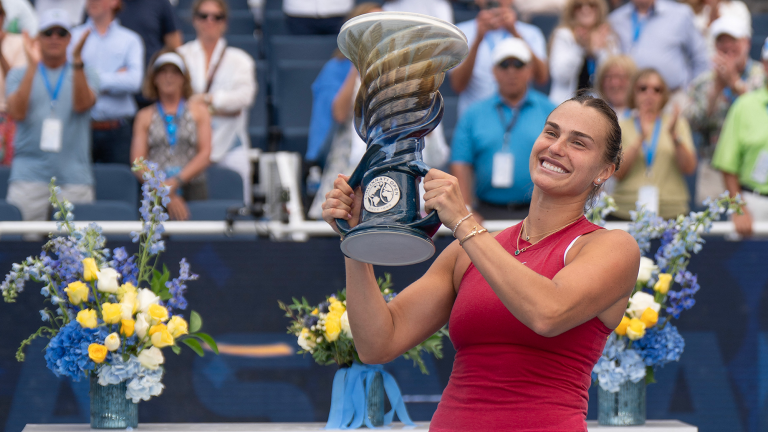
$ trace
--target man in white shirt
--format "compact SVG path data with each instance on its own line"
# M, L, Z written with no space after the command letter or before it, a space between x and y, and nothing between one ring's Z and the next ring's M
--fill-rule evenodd
M531 62L533 79L536 83L545 84L549 78L546 48L546 39L538 27L517 20L517 15L512 6L514 0L475 0L481 10L475 19L458 24L458 28L467 36L470 51L465 61L449 73L451 87L459 94L458 110L459 118L472 103L489 98L497 91L497 84L492 72L493 65L491 53L497 44L506 38L517 37L527 43L533 55Z
M283 11L286 16L286 25L290 33L296 35L337 35L345 20L347 14L351 11L354 6L354 0L283 0Z

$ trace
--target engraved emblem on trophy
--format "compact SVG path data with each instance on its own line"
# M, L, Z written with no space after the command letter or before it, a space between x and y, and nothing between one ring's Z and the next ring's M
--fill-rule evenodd
M430 169L423 161L424 137L437 127L443 115L443 99L438 90L445 78L446 72L460 63L468 53L467 38L454 25L425 15L397 12L380 12L363 15L346 22L338 37L338 46L342 53L351 60L361 75L361 85L355 99L354 124L357 133L366 144L367 150L348 181L352 188L361 187L363 195L360 223L352 229L345 220L336 220L343 237L341 248L345 255L359 261L380 265L407 265L425 261L434 255L435 247L431 238L441 224L435 211L422 218L420 213L419 182Z

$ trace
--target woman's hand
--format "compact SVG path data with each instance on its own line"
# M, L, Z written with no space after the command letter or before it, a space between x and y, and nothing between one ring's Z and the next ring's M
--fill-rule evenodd
M679 142L677 132L677 123L679 118L680 112L680 107L676 105L673 112L669 125L668 131L674 143L676 144Z
M322 214L323 218L336 232L340 234L339 230L336 223L336 219L343 219L347 221L351 227L356 226L359 222L362 203L362 193L359 187L354 191L348 183L350 177L340 173L334 182L334 188L326 194L326 200L322 205Z
M189 219L189 211L184 199L180 196L172 192L169 196L170 196L171 200L167 207L168 212L171 220L184 221Z
M434 210L438 212L438 215L442 223L449 228L453 228L460 219L469 213L466 207L461 192L457 178L434 168L429 171L424 179L424 187L426 192L424 196L425 204L425 209L428 213Z

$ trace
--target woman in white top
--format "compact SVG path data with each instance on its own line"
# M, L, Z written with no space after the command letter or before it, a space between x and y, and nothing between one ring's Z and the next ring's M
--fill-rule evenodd
M569 0L563 12L560 25L555 30L552 35L549 59L551 80L550 100L557 105L572 97L579 89L592 87L594 74L601 63L610 56L618 53L618 42L606 20L608 8L605 0Z
M189 101L205 103L211 113L212 137L211 163L238 172L243 179L245 204L251 203L251 182L252 168L248 153L250 146L249 136L247 131L248 111L254 100L257 89L254 60L243 50L228 46L223 36L227 27L228 6L224 0L196 0L193 6L193 22L196 32L196 39L181 46L178 51L184 58L190 73L192 88L195 94Z

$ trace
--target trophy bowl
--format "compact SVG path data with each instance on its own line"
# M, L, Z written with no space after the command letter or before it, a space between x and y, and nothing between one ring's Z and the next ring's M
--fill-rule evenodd
M347 256L358 261L380 265L408 265L425 261L434 255L435 247L431 238L440 226L440 220L434 211L422 219L419 207L419 183L429 170L422 158L425 136L437 127L443 115L443 99L438 89L445 79L445 73L460 63L468 53L467 39L459 29L450 23L420 14L397 12L378 12L359 16L344 24L338 37L338 48L354 65L360 74L361 86L355 98L354 111L354 128L368 148L348 181L352 188L361 187L363 195L360 223L352 229L345 220L337 219L337 224L343 237L340 250Z

